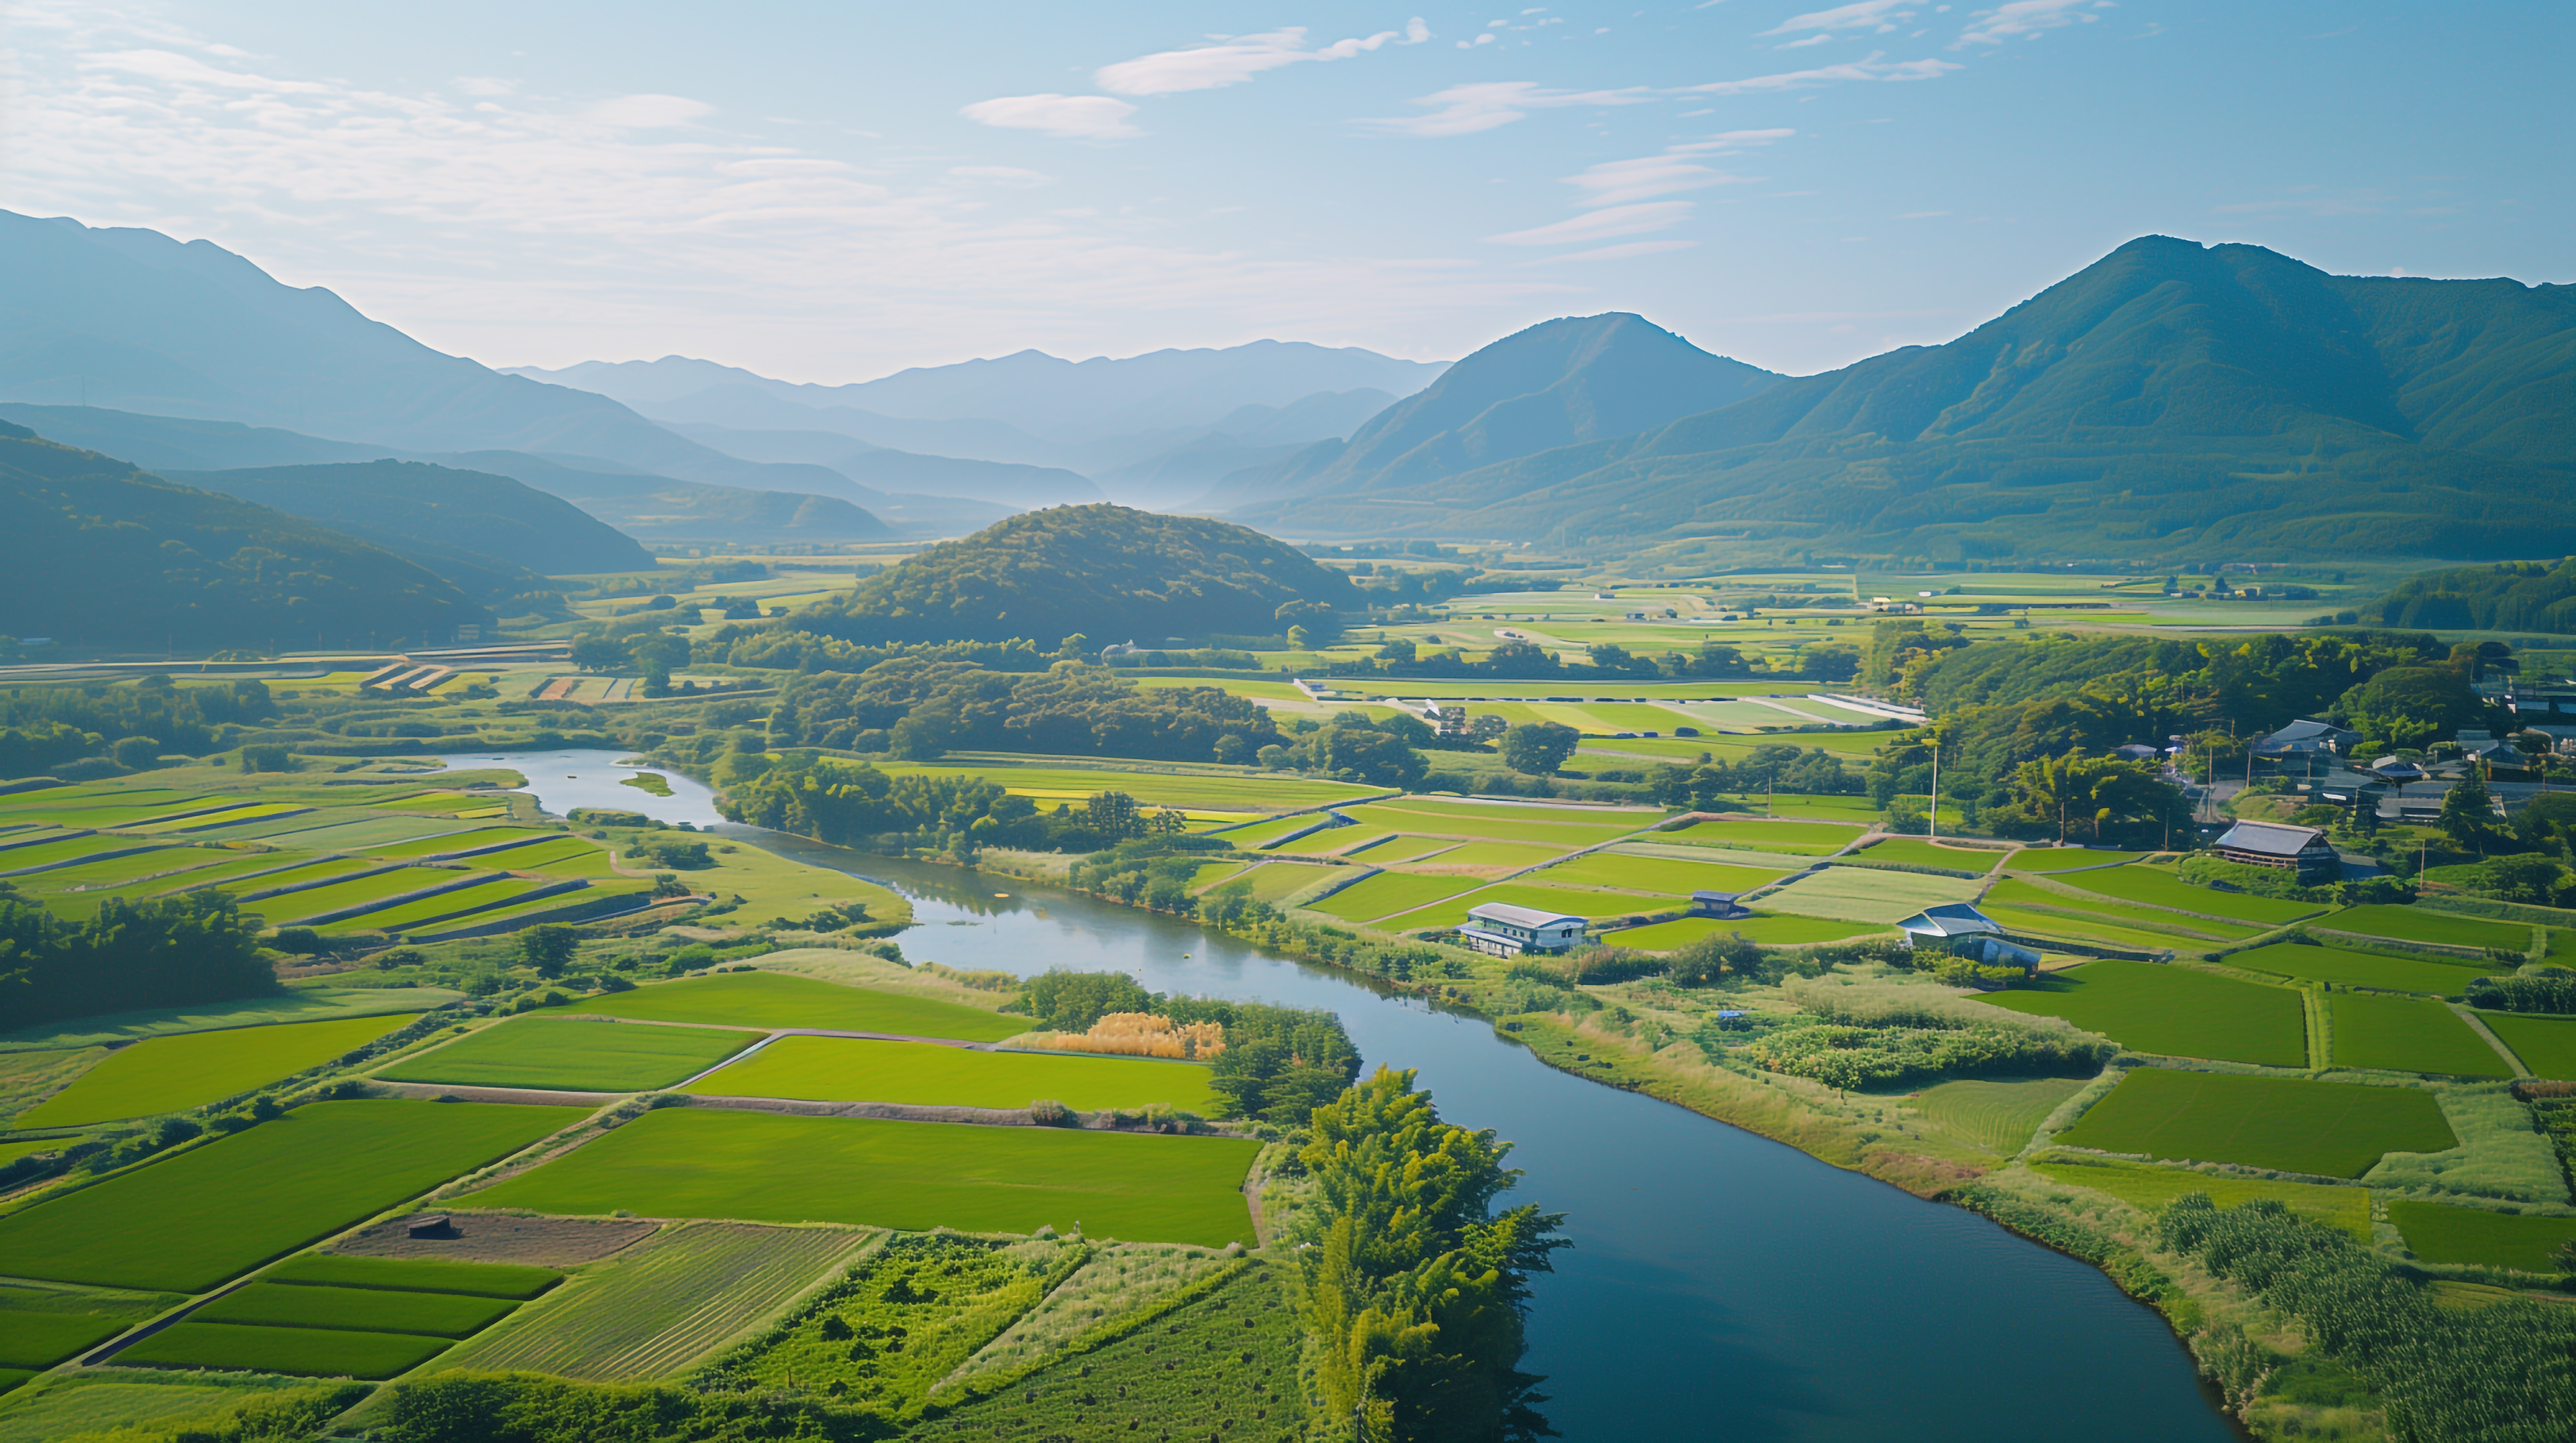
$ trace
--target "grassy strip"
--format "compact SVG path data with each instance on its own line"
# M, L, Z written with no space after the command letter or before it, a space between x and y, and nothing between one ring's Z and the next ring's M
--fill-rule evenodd
M118 1353L119 1363L151 1366L267 1372L309 1376L342 1376L372 1380L391 1378L429 1361L450 1346L449 1340L419 1335L200 1322L185 1320Z
M1209 1068L1193 1063L1082 1055L977 1051L938 1044L788 1036L690 1086L689 1092L708 1095L1017 1109L1047 1098L1082 1111L1139 1110L1159 1104L1209 1114L1219 1101L1209 1084Z
M483 1028L431 1050L410 1055L378 1074L388 1080L419 1083L603 1092L634 1092L674 1085L729 1058L760 1039L756 1032L569 1018L521 1017Z
M2261 1198L2278 1199L2302 1217L2339 1229L2366 1243L2372 1239L2371 1194L2369 1188L2238 1176L2177 1167L2155 1166L2108 1159L2060 1155L2032 1161L2031 1170L2060 1183L2106 1193L2145 1210L2156 1211L2185 1193L2206 1193L2223 1207Z
M2434 961L2416 957L2399 957L2335 947L2283 942L2226 954L2222 960L2228 965L2296 978L2343 985L2445 996L2462 996L2470 979L2495 971L2488 965Z
M2478 1018L2495 1033L2538 1078L2576 1081L2576 1018L2481 1011Z
M955 1004L761 970L682 980L584 1001L583 1009L603 1015L646 1021L694 1022L765 1028L813 1028L994 1042L1027 1029L1025 1021Z
M509 1300L440 1293L412 1292L397 1293L371 1289L260 1282L227 1293L190 1315L191 1321L349 1331L418 1334L452 1339L466 1337L496 1322L519 1305Z
M934 1393L923 1409L925 1416L936 1417L980 1399L1001 1395L1032 1375L1063 1361L1094 1351L1135 1333L1175 1311L1208 1296L1258 1264L1246 1257L1223 1267L1152 1304L1131 1311L1078 1336L1039 1360L1014 1368L977 1375Z

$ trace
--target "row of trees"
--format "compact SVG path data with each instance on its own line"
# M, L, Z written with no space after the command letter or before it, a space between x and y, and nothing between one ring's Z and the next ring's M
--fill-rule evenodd
M1694 653L1671 651L1656 655L1637 654L1615 644L1591 644L1583 662L1564 662L1555 652L1525 639L1504 639L1483 656L1471 660L1454 648L1425 652L1412 640L1398 638L1381 647L1376 657L1335 661L1324 669L1329 676L1382 675L1416 678L1562 679L1569 682L1765 676L1822 681L1848 681L1859 670L1862 656L1856 647L1840 642L1811 644L1797 651L1794 660L1772 661L1714 641L1704 642Z
M1040 672L999 672L972 661L906 654L877 662L861 673L821 672L787 680L767 720L768 745L890 752L921 761L961 748L1249 763L1261 748L1284 740L1266 709L1217 687L1139 688L1104 667L1063 660Z
M265 684L251 679L225 685L180 687L168 676L155 674L132 686L31 687L0 690L0 778L34 775L135 742L124 754L145 764L164 751L200 756L219 749L225 725L253 726L275 715L277 708Z
M206 889L136 902L111 897L91 916L76 921L57 915L0 882L0 1032L65 1018L263 995L279 989L272 967L258 946L258 920L241 915L229 893Z

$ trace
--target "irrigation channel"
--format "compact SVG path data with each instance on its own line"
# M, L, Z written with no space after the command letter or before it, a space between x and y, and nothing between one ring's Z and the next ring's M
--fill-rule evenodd
M1280 958L1186 922L1013 879L865 854L726 823L725 836L891 886L911 899L919 925L900 937L907 956L966 968L1126 970L1152 989L1330 1009L1340 1014L1368 1063L1417 1068L1449 1121L1499 1130L1526 1176L1511 1197L1565 1213L1574 1248L1557 1254L1555 1273L1536 1279L1526 1370L1546 1376L1544 1414L1568 1440L1723 1439L1737 1443L2053 1443L2073 1435L2104 1443L2238 1439L2165 1323L2094 1270L1960 1209L1925 1201L1766 1139L1639 1094L1603 1087L1548 1068L1482 1021L1377 993L1357 980ZM715 813L707 788L674 774L668 799L619 785L618 752L512 756L547 811L603 804L703 826ZM452 757L450 765L494 765L498 757Z

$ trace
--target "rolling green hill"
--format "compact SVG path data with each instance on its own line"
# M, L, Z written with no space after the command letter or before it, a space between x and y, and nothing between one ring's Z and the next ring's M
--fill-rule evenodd
M597 573L653 565L653 556L633 540L567 502L508 477L415 462L381 459L364 462L164 473L167 480L225 494L319 522L403 555L420 545L482 557L540 574ZM437 571L434 554L414 556Z
M1948 345L1904 348L1829 373L1783 381L1746 400L1649 431L1553 449L1385 496L1359 486L1237 507L1254 524L1314 531L1539 536L1559 545L1639 545L1675 533L1715 536L1774 555L1824 547L1903 556L2223 558L2370 554L2470 558L2571 553L2576 540L2576 287L2331 275L2259 247L2145 237Z
M1289 601L1356 607L1359 597L1345 576L1268 536L1220 521L1156 514L1102 503L1023 513L956 542L935 546L867 580L847 596L812 607L787 624L860 642L1031 639L1050 647L1066 634L1081 632L1096 646L1132 639L1151 645L1167 637L1276 634L1285 627L1273 614Z
M412 562L300 518L223 495L179 486L106 456L45 441L23 427L0 422L0 534L9 537L10 565L0 569L0 615L16 635L49 636L69 646L105 649L348 644L450 636L459 623L489 625L492 617L449 582Z

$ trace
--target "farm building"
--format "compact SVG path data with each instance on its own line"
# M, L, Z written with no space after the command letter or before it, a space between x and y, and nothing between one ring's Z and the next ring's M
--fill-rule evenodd
M1515 956L1527 952L1564 952L1583 943L1586 924L1584 918L1502 903L1487 903L1470 908L1467 922L1458 929L1461 940L1470 948L1495 956Z
M2213 848L2222 860L2295 871L2303 885L2340 880L2341 866L2338 854L2320 829L2274 823L2239 821L2213 842Z
M2040 954L2005 939L2002 925L1966 903L1936 905L1896 923L1908 947L1930 947L1993 966L2019 966L2026 972L2036 969Z
M2251 744L2252 755L2258 759L2276 762L2306 763L2322 757L2343 754L2361 740L2360 734L2324 721L2301 718Z
M1711 890L1696 890L1692 895L1691 915L1724 919L1736 919L1749 916L1751 912L1739 901L1743 893Z
M2428 774L2416 763L2392 755L2379 758L2365 767L2357 768L2393 785L2400 786L2425 780Z

